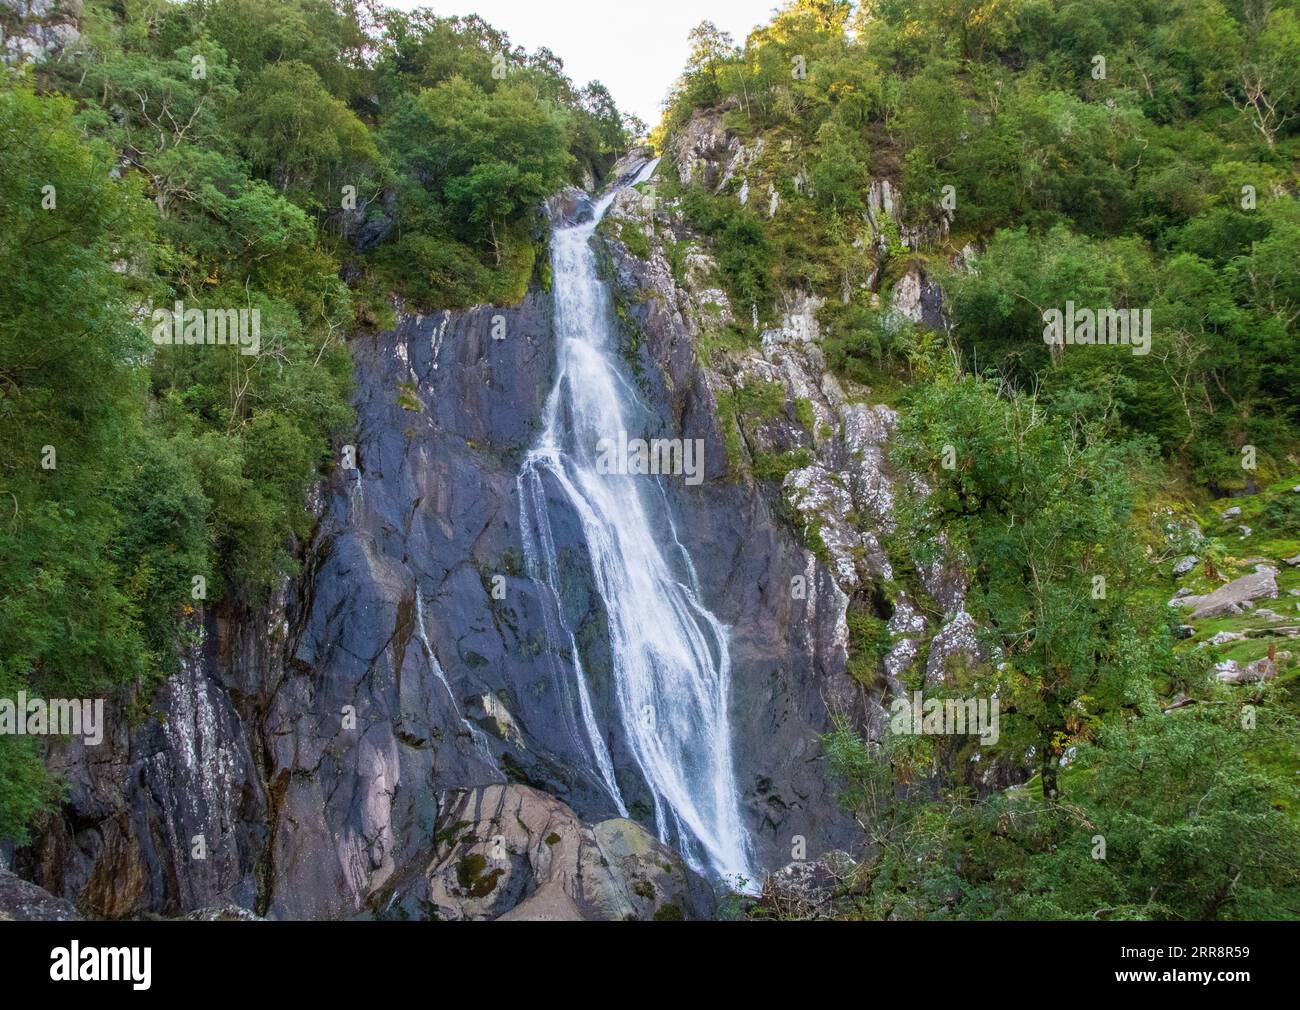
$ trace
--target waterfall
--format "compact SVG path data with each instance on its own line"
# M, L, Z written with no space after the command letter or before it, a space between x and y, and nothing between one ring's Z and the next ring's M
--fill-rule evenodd
M597 443L646 426L650 415L618 361L609 293L598 277L591 237L618 188L596 203L591 221L555 228L551 242L557 374L543 413L544 429L526 457L518 478L523 539L529 575L542 587L551 648L571 656L586 751L619 810L624 811L604 733L619 730L652 796L656 826L660 839L677 847L692 867L717 879L753 878L734 776L728 710L730 667L728 631L701 602L694 568L679 539L660 479L675 478L598 472ZM550 511L564 508L576 519L590 563L595 587L606 607L618 727L597 726L575 640L559 605L560 573ZM650 162L631 184L649 177L657 162Z

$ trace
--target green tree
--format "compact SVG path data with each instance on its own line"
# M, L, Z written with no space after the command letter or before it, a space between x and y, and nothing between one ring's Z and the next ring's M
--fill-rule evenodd
M918 547L919 563L933 562L942 544L975 573L966 604L983 628L990 667L979 675L978 693L999 695L1004 713L1003 743L1013 754L1034 747L1045 798L1056 797L1058 762L1066 747L1087 738L1099 707L1123 700L1135 679L1152 673L1156 658L1136 597L1138 558L1128 531L1137 491L1129 475L1137 459L1130 448L1106 439L1099 425L1076 428L1024 395L1000 396L997 383L966 377L917 389L900 424L893 460L927 482L929 493L903 505L904 527ZM947 446L956 456L953 470L942 465Z

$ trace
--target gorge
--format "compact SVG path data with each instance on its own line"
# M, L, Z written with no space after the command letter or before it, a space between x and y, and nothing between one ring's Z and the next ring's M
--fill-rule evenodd
M0 0L0 136L0 272L0 709L37 718L0 720L0 919L477 920L1296 918L1300 903L1296 612L1300 605L1300 323L1296 2L1173 5L1115 0L944 4L790 0L739 42L707 20L694 27L656 126L626 114L600 82L574 83L552 50L526 51L481 18L353 0ZM1115 324L1108 339L1046 339L1042 323L1074 316ZM157 313L207 324L215 339L150 339Z

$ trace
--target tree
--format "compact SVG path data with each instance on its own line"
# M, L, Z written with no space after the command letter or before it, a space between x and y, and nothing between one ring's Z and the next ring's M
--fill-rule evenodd
M1089 738L1099 708L1122 699L1134 680L1153 671L1150 625L1143 625L1135 591L1138 559L1129 529L1137 489L1128 475L1138 458L1130 447L1107 440L1100 424L1076 427L1047 413L1031 396L1001 395L996 382L966 376L919 388L900 424L894 462L920 477L931 490L903 506L903 525L918 548L918 564L934 562L940 543L974 573L966 606L983 628L989 667L976 674L976 690L982 695L998 694L1004 714L1003 744L1013 755L1034 747L1044 798L1056 797L1059 759L1068 746ZM955 453L956 467L947 470L942 463L945 445Z
M288 61L267 66L246 85L232 117L232 129L254 168L267 175L280 190L301 200L309 196L322 206L338 207L340 188L347 183L360 189L375 170L380 155L368 130L345 105L326 91L314 70L302 62Z
M6 79L0 90L0 167L9 195L0 205L0 500L4 502L0 538L0 689L45 691L102 689L111 683L142 682L151 670L136 613L148 592L136 593L121 580L112 545L121 525L105 489L119 481L131 441L139 434L139 362L146 344L132 317L138 278L147 271L152 248L145 201L138 180L113 180L114 155L105 145L87 142L74 123L72 102L36 96L25 84ZM50 795L34 749L0 735L0 833L14 835Z
M736 56L736 49L733 38L729 33L722 31L711 21L702 21L687 34L691 49L687 60L685 76L692 84L698 81L703 84L703 89L693 93L692 100L705 102L716 101L720 94L718 75L719 64Z
M568 117L562 110L539 98L527 85L507 82L489 94L462 78L454 78L402 104L387 124L383 135L394 160L416 185L439 199L462 236L488 242L498 263L501 258L501 227L538 204L563 181L573 160L567 149Z
M1273 10L1270 0L1254 0L1246 4L1246 28L1239 57L1234 68L1233 81L1226 93L1233 105L1265 139L1270 149L1276 146L1279 135L1300 116L1300 21L1292 9Z

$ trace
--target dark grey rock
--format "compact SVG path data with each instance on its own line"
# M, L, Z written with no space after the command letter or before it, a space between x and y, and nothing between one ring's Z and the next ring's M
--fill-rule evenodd
M60 898L0 867L0 921L77 921L82 918L70 901Z

